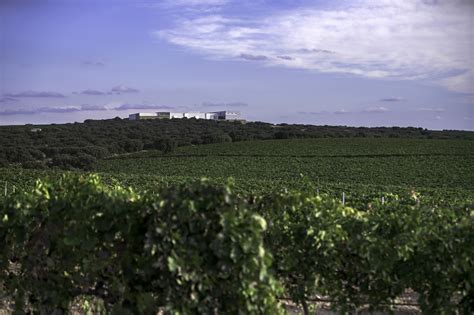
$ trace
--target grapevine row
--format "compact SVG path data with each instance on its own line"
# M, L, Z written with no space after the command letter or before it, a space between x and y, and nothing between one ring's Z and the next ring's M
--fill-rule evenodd
M160 309L171 313L225 313L273 314L282 312L277 297L288 296L303 306L316 294L322 294L332 299L340 310L367 303L376 308L382 308L408 289L418 292L421 309L428 314L461 310L467 313L474 311L474 214L472 204L462 203L449 207L420 203L414 199L393 197L382 203L376 200L359 209L342 205L339 200L307 190L265 194L235 194L231 183L218 185L203 181L157 187L153 192L137 193L131 190L105 184L95 175L82 176L71 174L55 180L37 182L31 192L18 191L3 200L0 207L0 281L6 298L13 301L17 311L67 312L74 301L83 298L101 302L103 313L154 314Z

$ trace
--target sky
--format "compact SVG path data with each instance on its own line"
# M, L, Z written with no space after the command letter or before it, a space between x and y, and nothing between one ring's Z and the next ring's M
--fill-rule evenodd
M362 126L409 126L436 129L474 130L474 0L165 0L1 0L0 5L0 124L45 124L125 117L134 112L239 110L246 120L279 123Z

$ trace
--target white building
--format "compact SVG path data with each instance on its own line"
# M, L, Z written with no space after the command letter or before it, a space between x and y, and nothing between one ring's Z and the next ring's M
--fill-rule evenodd
M216 112L167 112L145 113L137 113L129 115L129 120L157 119L170 119L177 118L175 119L186 118L204 119L213 120L241 120L240 112L236 111L220 111Z
M150 119L154 119L158 118L157 113L136 113L134 114L130 114L129 116L129 120L137 120Z

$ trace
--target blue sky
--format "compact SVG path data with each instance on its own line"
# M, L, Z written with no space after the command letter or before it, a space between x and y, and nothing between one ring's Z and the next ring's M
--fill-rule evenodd
M128 116L132 112L240 110L246 119L271 122L363 126L413 126L434 129L455 129L474 130L474 3L469 0L354 0L350 1L270 0L135 0L3 0L0 5L0 124L56 123Z

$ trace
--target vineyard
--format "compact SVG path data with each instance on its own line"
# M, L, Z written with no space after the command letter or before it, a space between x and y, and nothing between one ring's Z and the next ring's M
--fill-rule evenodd
M17 192L4 200L0 209L0 252L2 295L13 302L17 311L31 309L42 313L65 312L73 302L86 301L83 307L94 307L93 312L123 314L154 314L159 310L183 314L234 313L275 314L283 311L277 300L286 295L308 311L307 300L316 294L322 294L337 302L337 309L343 312L367 303L374 309L382 309L409 288L417 293L422 310L428 314L439 313L472 312L474 299L473 283L474 231L472 204L459 204L448 207L434 207L409 197L395 197L383 204L374 199L368 208L360 209L344 206L330 197L313 193L295 192L240 196L234 193L231 184L217 186L204 181L158 188L154 193L138 194L132 190L104 185L97 176L68 175L51 182L38 182L30 193Z
M352 311L363 306L385 311L405 292L412 292L424 314L473 313L474 307L474 144L468 140L365 138L336 138L251 141L180 147L173 152L147 151L115 156L99 161L94 175L78 170L66 174L60 169L35 170L16 167L0 168L0 182L3 186L0 203L0 296L19 311L36 311L42 313L65 312L77 304L93 313L134 314L178 313L183 314L234 313L273 314L284 312L281 301L287 298L309 313L311 300L324 295L338 312Z
M474 146L472 141L405 140L391 139L307 139L297 140L261 141L214 145L209 145L180 148L176 153L169 155L161 155L150 152L100 161L97 171L106 173L149 174L169 177L174 176L221 178L232 177L245 180L295 181L302 174L314 182L320 181L333 183L391 185L403 185L417 188L422 187L452 188L470 189L474 180Z
M461 140L439 140L417 139L379 138L322 138L320 139L298 139L282 140L248 141L180 147L173 152L173 155L208 155L233 156L237 155L242 156L320 156L324 157L339 156L360 156L415 155L452 155L472 155L474 152L474 148L471 141ZM132 153L127 157L143 157L148 154L141 152L139 153ZM158 151L152 151L148 153L149 156L154 154L159 156Z

